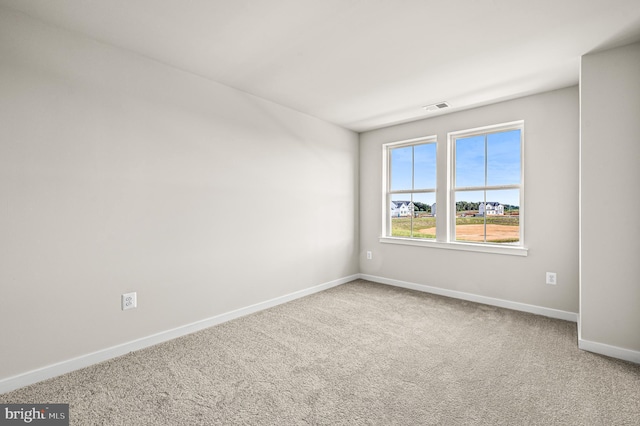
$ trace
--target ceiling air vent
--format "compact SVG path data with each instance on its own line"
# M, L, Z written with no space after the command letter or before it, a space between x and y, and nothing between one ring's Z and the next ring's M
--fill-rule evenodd
M426 111L431 112L440 110L446 108L450 107L450 105L446 102L441 102L429 105L423 107Z

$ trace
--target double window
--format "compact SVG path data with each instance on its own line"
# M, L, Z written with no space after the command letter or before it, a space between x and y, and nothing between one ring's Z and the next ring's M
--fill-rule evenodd
M511 123L449 133L447 143L447 158L440 160L436 157L437 138L433 136L426 138L385 144L383 149L385 176L384 186L385 196L383 237L399 240L385 242L419 241L445 243L461 243L465 245L523 247L523 194L523 147L524 123L520 121ZM442 186L436 183L437 170L440 166L447 171L447 180Z

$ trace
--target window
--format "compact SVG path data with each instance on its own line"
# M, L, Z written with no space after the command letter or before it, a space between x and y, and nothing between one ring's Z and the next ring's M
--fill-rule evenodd
M527 255L523 240L524 208L523 155L524 121L514 122L474 129L448 133L447 158L437 158L437 136L383 144L383 218L381 242L505 254ZM438 185L436 179L438 168L446 178L445 183Z
M452 154L451 199L450 213L451 227L450 241L497 244L522 245L521 211L522 201L522 154L523 122L519 122L472 130L449 133L450 153Z
M384 153L386 169L385 208L385 236L424 239L436 239L436 222L432 209L435 205L436 185L436 137L429 137L420 139L396 143L386 144Z

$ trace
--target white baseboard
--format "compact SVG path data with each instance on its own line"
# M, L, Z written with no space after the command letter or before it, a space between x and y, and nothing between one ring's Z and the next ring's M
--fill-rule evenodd
M640 364L640 351L636 351L609 345L602 343L595 342L582 339L578 339L578 347L583 350L631 362Z
M484 296L452 290L435 287L398 280L364 274L359 274L360 278L370 281L383 284L415 290L474 302L530 313L573 322L577 322L578 318L578 314L576 313L548 308Z
M31 384L67 373L135 351L167 341L250 314L263 310L331 288L354 280L359 278L359 273L288 294L209 318L135 340L54 364L0 380L0 394L8 392Z

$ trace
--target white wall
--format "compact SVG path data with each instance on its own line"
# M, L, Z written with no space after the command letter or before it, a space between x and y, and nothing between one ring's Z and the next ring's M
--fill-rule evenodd
M360 265L362 273L378 277L434 287L574 313L578 312L578 158L579 136L578 88L572 87L501 103L368 132L361 135L360 148L361 157L360 172ZM431 135L438 136L438 182L446 182L446 144L448 132L513 121L522 119L525 123L525 238L529 253L527 257L457 251L423 247L393 245L380 243L382 215L382 147L384 143ZM545 285L545 271L557 272L558 286ZM446 192L440 191L437 195L438 205L446 205ZM367 260L363 254L368 250L373 251L373 260ZM438 226L444 226L445 216L439 215Z
M600 352L611 353L604 345L631 351L617 355L640 363L640 223L638 217L640 203L640 42L632 45L583 56L581 70L581 279L580 292L581 346Z
M358 138L355 133L134 54L48 26L19 14L0 9L0 341L0 380L35 369L357 273ZM120 294L137 290L139 309L120 311Z

